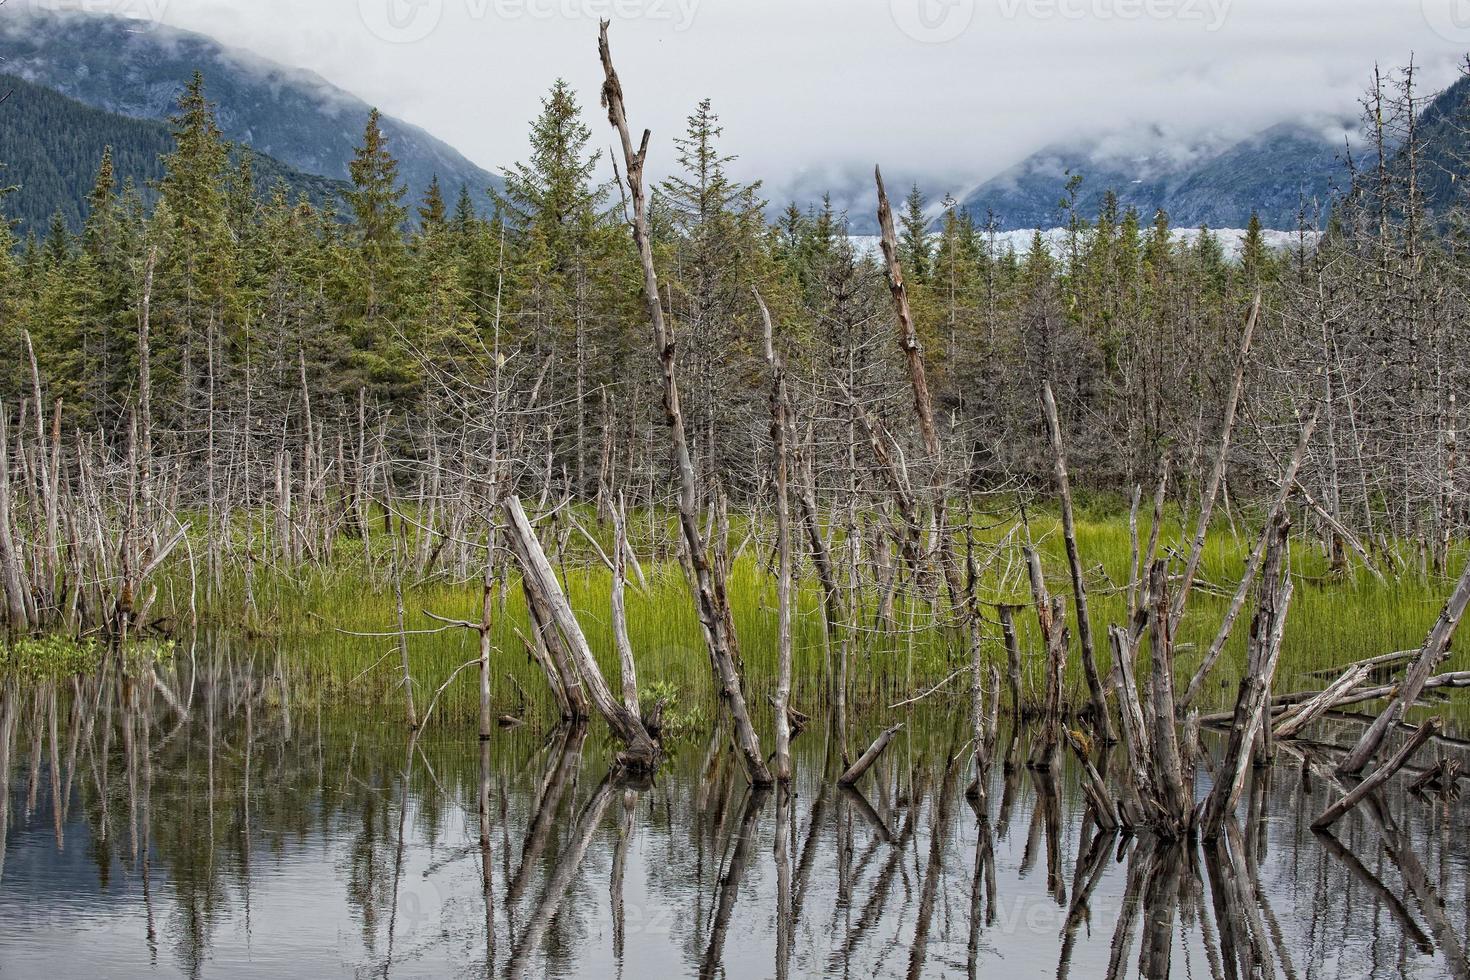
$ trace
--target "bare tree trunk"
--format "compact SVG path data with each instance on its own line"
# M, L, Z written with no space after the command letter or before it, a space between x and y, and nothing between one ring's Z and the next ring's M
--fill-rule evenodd
M10 449L8 416L0 405L0 576L3 580L7 611L7 624L12 632L26 632L31 626L22 571L22 561L12 530L12 489L10 479Z
M914 408L933 477L933 523L936 549L953 604L958 607L963 600L964 590L946 520L947 500L942 471L943 457L924 361L924 354L910 306L898 252L898 244L891 207L884 186L880 168L874 167L878 196L878 215L881 233L881 244L899 327L899 347L904 356L913 395Z
M1225 474L1237 408L1243 388L1247 361L1261 308L1261 296L1259 291L1255 297L1244 329L1233 382L1226 404L1221 427L1220 442L1212 471L1201 498L1199 519L1183 575L1181 587L1175 598L1169 614L1168 631L1173 633L1181 620L1203 551L1214 503Z
M513 542L527 587L539 595L552 617L551 628L559 631L571 656L574 668L579 674L594 704L613 730L626 745L622 760L634 769L650 770L655 767L660 752L637 715L618 702L602 674L577 620L518 498L510 495L501 506L508 522L507 532Z
M614 638L619 657L623 703L628 712L635 717L641 717L641 713L635 663L628 631L625 601L627 555L630 549L627 536L627 523L625 503L620 494L613 510L614 532L613 577L610 603Z
M1285 515L1287 503L1319 416L1315 414L1301 430L1296 449L1281 482L1277 498L1260 536L1247 561L1246 569L1213 641L1180 700L1178 707L1179 711L1186 711L1200 693L1209 674L1222 653L1261 566L1269 544L1276 537L1276 520Z
M789 471L790 405L786 386L784 361L775 349L773 324L768 308L757 291L755 297L762 318L765 356L771 375L770 411L774 461L774 488L776 496L778 566L778 675L775 699L775 778L783 784L792 778L790 750L791 732L789 713L792 680L792 554L789 497Z
M644 163L651 134L645 130L640 147L635 150L627 121L622 88L612 62L607 33L609 22L603 21L600 30L599 52L605 75L603 103L620 138L625 164L625 177L633 207L632 232L643 272L643 292L663 380L665 416L670 433L680 487L678 498L681 527L693 573L698 609L722 694L733 723L734 735L752 784L764 787L772 782L746 702L731 615L725 593L725 583L712 567L698 523L698 498L695 474L687 440L675 368L675 345L664 318L649 232L643 177Z
M1043 381L1042 399L1055 465L1055 473L1061 504L1064 536L1075 599L1075 611L1085 676L1092 702L1093 722L1099 735L1108 742L1116 742L1116 736L1109 715L1105 690L1097 667L1083 571L1077 540L1070 485L1057 406L1049 381Z
M1242 790L1253 746L1263 725L1268 723L1268 698L1281 651L1281 642L1293 588L1290 577L1282 575L1289 525L1281 514L1272 518L1270 545L1266 556L1258 611L1252 625L1246 672L1242 679L1226 750L1212 790L1201 808L1203 831L1206 840L1217 840L1225 822L1232 816Z
M406 633L405 610L402 586L402 571L403 557L401 553L402 547L398 532L394 529L391 554L392 558L391 574L394 593L398 648L400 656L402 680L409 730L416 730L420 726L416 710Z

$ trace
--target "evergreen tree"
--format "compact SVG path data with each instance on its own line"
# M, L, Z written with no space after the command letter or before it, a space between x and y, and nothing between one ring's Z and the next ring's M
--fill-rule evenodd
M917 184L913 184L905 202L900 220L899 239L899 250L907 278L918 284L928 283L931 271L932 247L929 236L929 223L925 213L925 198Z

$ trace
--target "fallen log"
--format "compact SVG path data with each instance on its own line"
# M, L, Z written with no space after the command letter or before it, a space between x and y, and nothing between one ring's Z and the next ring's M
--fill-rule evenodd
M1272 731L1273 737L1279 739L1291 738L1313 721L1336 705L1340 699L1363 683L1370 670L1369 666L1360 663L1349 668L1320 694L1287 712L1285 717L1276 723Z
M507 520L506 532L521 567L524 584L552 618L549 626L560 633L573 665L594 704L627 748L621 759L633 769L652 769L657 763L659 750L638 716L616 698L603 675L569 603L518 498L512 495L501 505Z
M1324 709L1323 714L1345 707L1392 697L1400 686L1396 684L1357 688L1343 694L1335 701ZM1424 682L1420 702L1423 692L1445 688L1457 689L1470 687L1470 671L1458 671L1437 675ZM1294 693L1273 698L1272 714L1284 714L1321 695L1323 691L1308 691ZM1211 727L1217 727L1230 721L1234 714L1223 712L1202 716L1201 723Z
M1408 707L1416 702L1435 668L1446 656L1460 620L1470 602L1470 564L1467 565L1457 585L1427 637L1416 661L1407 668L1402 685L1394 694L1388 706L1363 734L1358 743L1340 765L1339 772L1345 775L1357 774L1363 770L1378 752L1387 734L1403 717Z
M1322 813L1311 825L1311 830L1318 831L1329 827L1374 791L1380 787L1409 762L1412 757L1443 725L1437 717L1430 719L1421 725L1398 752L1344 796Z
M875 763L897 734L903 727L903 723L897 723L880 734L869 747L838 779L839 785L849 787L857 783L866 772Z

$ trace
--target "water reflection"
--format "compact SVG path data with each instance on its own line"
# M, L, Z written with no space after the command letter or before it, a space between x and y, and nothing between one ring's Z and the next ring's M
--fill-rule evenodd
M1238 818L1212 846L1134 838L1097 826L1071 767L1054 774L1025 769L1025 733L1009 737L984 792L966 792L972 776L965 718L916 717L858 789L836 787L834 747L816 723L795 744L799 778L791 790L751 791L723 733L681 744L653 783L630 784L608 770L612 750L599 728L513 729L485 742L437 731L415 739L371 713L333 708L279 664L224 654L137 677L117 673L0 690L0 972L20 976L679 976L724 977L1028 975L1067 977L1467 977L1467 809L1453 793L1375 797L1323 836L1309 832L1310 819L1343 789L1324 746L1281 744L1275 767L1255 770ZM1447 739L1440 754L1465 751Z

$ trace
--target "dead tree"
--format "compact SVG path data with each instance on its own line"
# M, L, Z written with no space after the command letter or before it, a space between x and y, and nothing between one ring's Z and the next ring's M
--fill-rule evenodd
M1087 593L1077 540L1069 477L1056 401L1049 381L1043 381L1042 402L1054 460L1054 471L1060 497L1064 537L1074 594L1076 619L1085 676L1092 702L1093 726L1105 741L1112 742L1117 739L1109 716L1105 690L1097 667L1093 637L1088 611Z
M1271 541L1265 560L1263 584L1257 613L1252 624L1246 672L1242 680L1225 753L1210 794L1202 805L1202 826L1205 840L1217 840L1225 823L1233 813L1243 787L1253 747L1266 720L1267 700L1280 656L1285 620L1292 594L1291 579L1282 575L1289 524L1279 515L1273 523Z
M643 294L662 379L664 408L679 480L678 507L687 556L693 571L695 601L723 700L732 720L735 740L752 783L761 787L773 781L760 747L759 738L750 717L744 692L736 637L722 573L710 559L699 523L696 477L687 439L676 371L676 344L664 318L649 229L643 175L651 133L645 129L639 147L635 149L627 120L622 88L611 58L607 20L600 27L599 52L605 75L602 97L610 122L619 134L625 167L624 178L632 205L632 233L643 273Z
M875 167L882 250L899 328L899 343L912 389L914 410L933 475L932 519L936 550L949 591L952 604L958 607L963 600L964 590L946 520L947 503L942 471L943 456L925 367L924 354L910 306L898 251L898 243L892 211L884 186L880 168Z
M527 590L536 593L552 617L550 627L559 632L594 705L627 748L620 759L630 768L644 771L656 768L660 750L637 715L618 701L604 678L577 620L518 498L512 495L503 502L502 509L507 521L507 535L512 540Z
M774 490L776 497L778 566L778 674L775 698L775 778L784 783L791 780L791 727L789 714L792 679L792 630L793 576L789 486L791 407L786 383L784 362L775 347L773 322L768 308L758 290L754 294L762 319L765 357L771 374L770 429L773 446Z
M1169 613L1168 631L1176 631L1183 614L1202 555L1215 501L1225 473L1237 409L1243 388L1247 361L1261 308L1261 294L1257 292L1244 328L1232 386L1226 404L1221 426L1220 440L1211 474L1202 494L1199 517L1191 547L1184 570L1182 582Z

